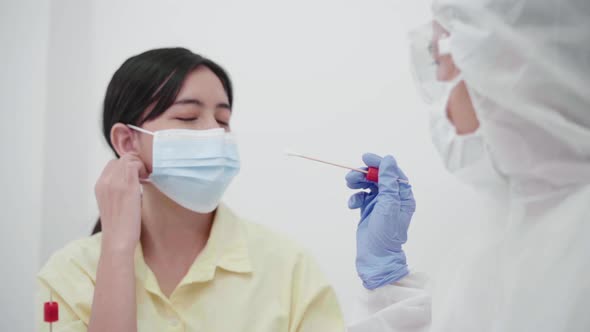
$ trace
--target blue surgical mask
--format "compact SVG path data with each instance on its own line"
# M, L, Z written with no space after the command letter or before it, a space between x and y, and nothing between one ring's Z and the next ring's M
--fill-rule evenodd
M234 136L221 128L206 130L196 130L176 129L151 132L132 125L128 125L131 129L154 136L152 156L152 172L149 178L150 182L163 193L181 206L198 213L209 213L216 209L225 191L234 177L238 174L240 167L239 155Z

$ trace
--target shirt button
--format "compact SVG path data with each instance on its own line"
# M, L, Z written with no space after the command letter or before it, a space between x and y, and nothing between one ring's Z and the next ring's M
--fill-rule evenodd
M169 322L172 327L177 327L179 325L179 321L176 319L171 319Z

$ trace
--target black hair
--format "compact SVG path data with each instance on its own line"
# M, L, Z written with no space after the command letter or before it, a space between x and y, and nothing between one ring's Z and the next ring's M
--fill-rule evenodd
M110 137L112 127L117 123L130 124L141 126L144 122L155 119L166 111L174 102L187 76L198 67L204 66L211 70L220 80L228 98L230 107L233 103L233 93L231 80L225 70L213 61L184 48L161 48L147 51L126 60L114 74L107 88L103 106L103 117L102 128L104 137L115 154L119 157L112 144ZM101 231L100 217L91 234L95 234ZM152 106L152 110L144 116L145 110Z

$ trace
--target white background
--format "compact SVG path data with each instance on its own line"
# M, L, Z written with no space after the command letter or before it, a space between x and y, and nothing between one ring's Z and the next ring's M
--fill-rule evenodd
M93 194L94 183L111 154L100 133L101 102L110 77L126 58L151 48L181 45L215 60L228 70L235 84L233 130L238 133L243 169L224 199L227 203L244 217L290 235L315 256L338 293L347 319L351 314L359 282L354 268L356 212L345 207L350 192L345 186L343 170L283 156L284 147L346 164L361 166L360 156L367 151L393 154L412 181L418 205L406 249L411 268L433 273L443 263L449 251L477 225L475 216L483 203L445 172L429 140L427 110L416 92L408 64L407 31L429 19L429 7L426 0L318 1L307 0L291 1L138 1L23 0L10 2L2 1L0 10L1 38L1 130L0 251L2 262L0 331L33 331L35 274L53 252L71 240L88 235L98 214Z

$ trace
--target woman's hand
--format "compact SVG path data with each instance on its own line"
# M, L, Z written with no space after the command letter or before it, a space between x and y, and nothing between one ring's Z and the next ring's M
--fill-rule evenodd
M95 193L99 209L102 227L102 240L103 250L107 249L117 252L134 252L140 236L141 222L141 190L140 179L145 179L148 175L145 165L136 154L127 154L118 159L110 161L105 167L95 186Z
M133 332L137 331L134 253L140 237L141 223L141 194L140 179L145 179L148 175L145 166L138 156L133 154L125 154L119 159L110 161L105 167L95 186L95 191L100 213L102 228L102 241L101 254L98 265L91 316L88 331L92 332L99 331Z

